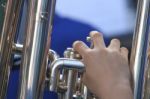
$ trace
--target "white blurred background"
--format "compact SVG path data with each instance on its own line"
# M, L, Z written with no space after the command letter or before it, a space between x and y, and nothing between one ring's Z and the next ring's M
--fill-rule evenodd
M98 29L103 31L103 32L106 36L119 35L118 33L123 34L127 32L128 31L133 31L134 26L135 22L135 12L132 12L134 11L130 9L127 2L129 0L57 0L56 11L59 15L73 19L77 20L81 22L89 24L97 28Z

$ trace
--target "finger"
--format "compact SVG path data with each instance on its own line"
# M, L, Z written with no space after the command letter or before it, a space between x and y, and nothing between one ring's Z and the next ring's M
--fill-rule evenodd
M120 50L121 53L128 62L128 53L129 53L127 48L125 47L121 47Z
M84 42L80 41L75 41L73 44L73 49L79 53L79 54L83 56L85 53L89 48L88 47Z
M117 39L112 39L109 46L107 47L110 48L111 50L115 50L120 51L120 41Z
M104 42L103 35L100 33L96 31L92 31L91 33L90 31L90 36L94 45L94 47L101 48L105 48L106 47Z

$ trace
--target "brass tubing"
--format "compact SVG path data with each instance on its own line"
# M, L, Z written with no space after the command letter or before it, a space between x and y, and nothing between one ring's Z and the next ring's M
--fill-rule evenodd
M19 44L13 44L13 53L16 54L22 54L23 52L22 53L23 49L23 45Z
M15 54L19 54L19 55L23 54L23 45L21 44L15 44L14 42L13 47L13 53ZM59 58L59 56L54 50L50 49L49 48L48 56L48 60L52 62Z
M55 5L55 0L26 0L27 2L27 27L25 33L26 31L26 39L24 43L23 54L22 59L21 72L19 86L18 95L17 99L42 99L43 92L45 79L46 73L46 69L48 50L50 45L50 41L52 26L52 22L54 13Z
M135 31L133 40L131 56L130 63L132 69L133 67L132 73L133 71L134 81L134 99L143 99L144 93L143 94L144 90L144 86L146 85L144 85L146 78L145 80L145 75L147 71L147 61L148 57L147 52L149 40L149 19L150 19L149 15L150 11L149 7L150 3L150 0L139 0L138 5L137 14L137 18Z
M48 60L50 60L52 62L58 59L59 57L59 56L54 50L50 49L49 48L48 56Z
M10 71L11 66L10 62L11 64L11 59L12 49L13 43L15 39L16 32L19 19L20 10L21 8L22 0L8 0L7 3L5 13L5 17L3 25L2 31L0 35L0 99L5 99L6 91L7 91L7 87Z
M4 18L5 14L5 10L7 1L5 0L0 0L0 37L1 39L1 34L3 26L4 19L5 17Z
M77 71L73 70L69 70L68 73L67 86L67 90L65 94L65 98L63 99L72 99L73 97L73 95L75 90L73 89L75 89L75 85L76 81Z
M66 81L67 90L66 90L64 99L72 99L73 97L73 93L74 95L76 81L77 75L77 70L68 70ZM75 53L73 49L71 48L67 48L67 49L64 53L64 57L66 58L75 59ZM64 74L63 76L65 76Z
M57 83L57 77L60 69L62 68L71 69L75 69L83 71L84 69L84 64L80 61L76 59L64 58L60 58L56 60L51 64L51 70L50 68L51 71L50 76L51 74L50 79L50 88L49 86L50 91L55 91L56 93L57 89L57 85L58 81Z

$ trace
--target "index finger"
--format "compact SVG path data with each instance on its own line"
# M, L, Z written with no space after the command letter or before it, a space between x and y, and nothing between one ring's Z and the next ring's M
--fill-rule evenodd
M75 41L73 44L73 49L78 52L82 57L89 48L84 42L80 41Z

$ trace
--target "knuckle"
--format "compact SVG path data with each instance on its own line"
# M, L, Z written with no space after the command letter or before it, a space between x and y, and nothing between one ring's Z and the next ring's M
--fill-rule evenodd
M100 52L107 53L109 50L109 48L103 48L99 49Z
M92 49L93 51L93 53L104 53L108 52L108 49L106 48L97 48L99 47Z
M111 51L111 54L115 56L118 55L120 55L120 52L116 50L112 50L114 51Z
M93 51L89 49L89 50L86 51L86 56L91 56L93 53Z

